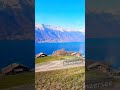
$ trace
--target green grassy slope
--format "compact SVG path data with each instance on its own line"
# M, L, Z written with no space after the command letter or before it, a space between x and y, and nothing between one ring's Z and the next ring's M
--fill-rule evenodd
M76 68L72 68L61 70L50 71L44 72L40 72L35 74L35 84L36 90L84 90L83 87L84 87L85 75L85 67L74 67Z
M5 88L7 88L19 86L23 85L34 84L34 75L35 77L34 72L24 72L26 73L22 73L14 75L10 75L6 76L4 75L0 75L0 89Z

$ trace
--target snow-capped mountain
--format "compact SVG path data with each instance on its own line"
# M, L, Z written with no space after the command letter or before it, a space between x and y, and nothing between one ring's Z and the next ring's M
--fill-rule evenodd
M36 25L35 28L35 41L38 42L83 42L85 40L85 36L84 33L83 33L79 31L75 31L71 29L70 31L70 29L66 29L58 26L53 26L49 25L39 24L40 25Z

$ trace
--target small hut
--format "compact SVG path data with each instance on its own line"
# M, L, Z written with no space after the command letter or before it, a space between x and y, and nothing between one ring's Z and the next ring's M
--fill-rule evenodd
M36 54L35 58L46 57L48 55L46 54L41 52L41 53Z
M111 70L110 66L108 65L97 62L92 64L91 64L87 66L87 69L90 70L95 70L105 72L110 72Z
M6 67L5 67L1 70L3 74L7 75L19 73L27 71L29 71L29 68L26 66L21 64L13 63L11 64Z
M73 52L72 54L71 52L71 56L75 56L80 57L82 55L78 52Z

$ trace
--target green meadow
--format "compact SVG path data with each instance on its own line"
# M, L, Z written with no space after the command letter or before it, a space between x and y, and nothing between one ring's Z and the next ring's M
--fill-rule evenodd
M48 57L35 58L35 62L36 64L46 62L60 60L68 60L75 59L79 59L79 57L73 56L46 56Z
M25 85L34 84L34 75L35 77L34 72L24 72L26 73L22 73L13 75L2 75L1 73L0 78L0 90L5 88L9 88L18 86Z
M35 86L36 90L84 90L83 87L84 89L85 75L85 67L77 67L73 68L58 70L50 71L35 73Z

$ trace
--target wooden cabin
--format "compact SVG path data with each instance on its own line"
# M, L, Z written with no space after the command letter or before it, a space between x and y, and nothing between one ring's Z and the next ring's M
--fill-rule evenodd
M101 64L103 63L95 62L97 63L93 63L87 66L87 69L90 70L94 70L101 71L107 73L105 72L110 72L111 70L110 66L106 64Z
M3 74L8 75L19 73L29 71L29 68L26 66L21 64L13 63L9 65L8 66L3 68L1 71Z
M44 53L38 53L35 57L35 58L46 57L48 55Z
M75 56L80 57L81 55L82 54L78 52L75 52L71 53L71 56Z

